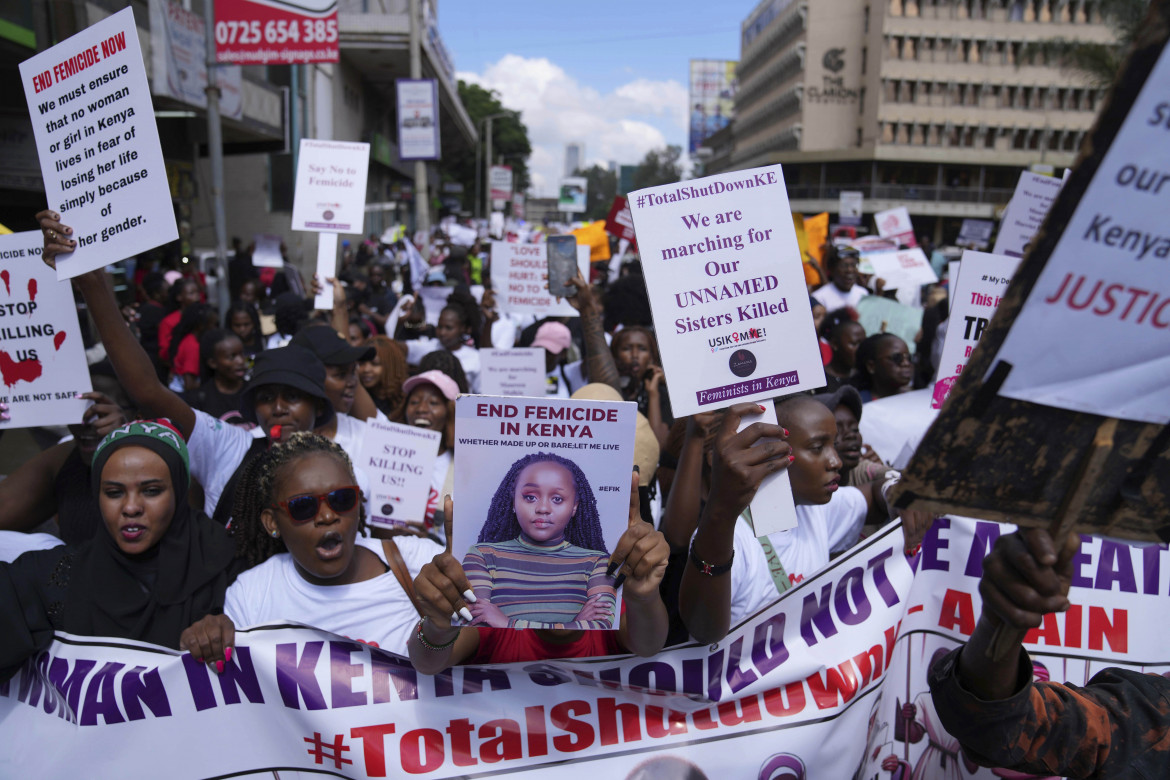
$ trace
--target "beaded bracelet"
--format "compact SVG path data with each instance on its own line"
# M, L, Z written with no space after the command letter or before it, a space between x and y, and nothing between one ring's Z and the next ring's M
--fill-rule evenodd
M416 629L416 637L424 649L431 651L441 651L449 648L457 641L459 634L458 630L455 634L449 641L443 644L437 645L429 641L425 636L423 627L426 618L425 616L419 620Z

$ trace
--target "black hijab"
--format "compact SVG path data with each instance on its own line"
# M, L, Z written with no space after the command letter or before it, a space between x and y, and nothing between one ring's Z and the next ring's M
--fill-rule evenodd
M167 463L175 499L175 513L162 540L147 552L135 556L124 554L109 532L99 533L77 552L74 562L63 613L63 628L70 633L128 638L176 648L182 631L206 615L221 613L227 588L244 566L236 560L234 543L227 531L188 505L189 471L186 445L168 421L138 421L111 433L95 453L92 472L95 494L100 488L101 474L111 454L127 446L139 446L154 452Z

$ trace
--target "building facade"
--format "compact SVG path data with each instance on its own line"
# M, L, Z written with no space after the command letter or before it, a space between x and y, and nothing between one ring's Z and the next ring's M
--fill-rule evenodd
M920 233L932 234L935 241L953 240L962 218L993 218L1009 199L1021 170L1033 165L1070 166L1104 96L1084 77L1049 62L1030 44L1056 38L1089 42L1110 42L1113 36L1094 0L763 0L742 23L735 123L709 145L708 174L782 162L793 211L836 213L841 190L863 192L866 214L907 205Z

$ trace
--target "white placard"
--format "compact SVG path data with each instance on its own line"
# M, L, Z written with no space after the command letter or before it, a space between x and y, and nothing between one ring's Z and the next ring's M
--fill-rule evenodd
M284 263L281 248L282 241L280 236L268 234L256 234L253 239L254 247L252 255L252 265L258 267L284 268Z
M955 296L955 292L961 268L961 260L948 261L948 279L949 311L953 311Z
M1087 413L1162 424L1170 422L1170 278L1170 235L1167 231L1165 198L1170 191L1164 172L1170 172L1170 146L1167 142L1169 113L1164 99L1170 84L1170 49L1164 49L1065 228L1008 334L997 356L1013 366L999 393L1004 396Z
M900 207L876 213L873 217L880 237L895 239L899 244L912 247L917 246L917 242L909 213L907 207Z
M366 186L369 164L369 143L301 139L300 143L292 219L292 230L343 233L364 233Z
M489 170L489 188L492 199L496 200L507 201L512 197L513 183L513 175L512 168L508 166L492 166Z
M864 193L857 191L842 191L839 195L839 205L838 220L841 225L860 225L863 213Z
M918 248L865 254L865 258L872 266L875 277L883 279L885 283L885 289L894 290L902 288L917 288L923 285L937 282L938 278L924 252Z
M0 236L0 383L0 402L8 404L10 421L0 423L0 429L80 423L88 402L75 396L92 390L71 284L57 280L55 273L41 261L43 235L39 230Z
M605 574L608 558L628 526L629 505L637 411L634 403L469 395L456 399L456 428L453 554L461 560L476 596L503 611L510 627L548 627L552 623L565 623L567 628L616 628L620 604L612 588L596 582ZM589 625L578 625L574 618L590 593L610 610L611 620L591 619ZM482 603L468 605L480 624L490 624L491 615L481 616ZM532 593L555 592L547 604L533 603ZM558 565L566 556L580 562L572 565ZM515 588L517 575L526 580L522 588ZM524 506L534 506L534 512L524 513ZM541 547L555 547L547 554Z
M764 478L750 505L752 524L756 537L762 537L774 533L795 528L798 522L789 471L785 468ZM737 432L756 422L778 424L774 402L762 404L765 410L761 415L746 416L741 419ZM761 439L753 446L759 446L771 439Z
M437 82L432 79L410 80L398 78L395 82L397 99L399 156L400 160L437 160L440 156L440 138L438 120L438 99Z
M558 201L558 210L567 213L584 213L587 209L587 198L588 180L583 177L567 177L561 180Z
M408 523L423 523L434 466L442 433L413 426L370 419L367 423L360 456L360 465L369 474L371 495L367 498L371 524L386 527L401 527Z
M492 242L491 280L496 302L501 312L517 315L534 315L539 318L551 316L564 317L575 317L579 314L566 299L558 299L550 295L547 282L547 246L543 243L538 244L503 242ZM577 250L578 267L584 278L589 279L589 246L579 245Z
M423 303L425 312L425 322L433 327L437 325L442 309L446 306L448 298L454 289L445 285L426 285L418 288L418 294Z
M316 269L316 276L321 288L321 292L315 296L314 306L315 310L332 310L334 303L334 285L327 280L336 276L338 233L319 233Z
M671 404L676 418L745 401L754 401L825 386L824 372L781 166L776 165L646 189L629 195L663 365L671 391Z
M178 232L133 11L128 7L21 63L19 69L32 121L48 206L61 214L61 221L72 228L77 251L56 257L57 279L68 279L177 239Z
M547 390L547 380L545 368L545 349L538 348L483 349L479 351L481 362L480 385L481 392L486 395L543 397Z
M1021 260L1017 258L965 250L960 261L950 265L962 267L962 274L951 278L952 294L949 322L932 395L932 408L941 408L953 385L968 363L970 356L999 305L1010 281Z
M505 218L502 211L496 210L491 213L489 220L489 234L494 237L503 239L505 226ZM504 204L499 202L498 208L502 209ZM497 208L497 204L493 204L493 208Z
M971 248L980 251L985 251L990 245L990 239L995 227L994 222L989 220L971 219L963 219L956 243L959 247Z
M1014 193L1005 211L995 243L992 254L1023 257L1063 185L1063 180L1027 171L1023 171Z

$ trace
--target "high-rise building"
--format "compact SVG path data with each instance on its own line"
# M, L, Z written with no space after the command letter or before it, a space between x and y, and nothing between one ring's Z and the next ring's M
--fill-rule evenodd
M1069 166L1086 132L1090 129L1104 94L1083 77L1047 60L1028 43L1055 38L1091 42L1111 42L1113 33L1100 17L1100 3L1084 0L762 0L742 24L734 124L713 143L707 173L783 163L793 209L807 213L837 212L839 191L854 190L864 193L866 214L901 205L908 206L918 233L934 233L936 240L952 240L962 217L990 218L1008 201L1022 169L1035 164Z
M578 170L584 167L585 163L585 144L582 142L571 142L565 146L564 177L572 176Z

